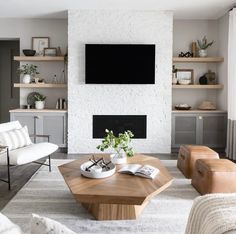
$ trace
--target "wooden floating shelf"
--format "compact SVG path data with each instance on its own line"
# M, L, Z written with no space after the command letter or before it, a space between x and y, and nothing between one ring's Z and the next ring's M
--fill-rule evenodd
M64 61L64 56L14 56L14 60L17 61Z
M12 109L14 110L9 110L9 112L19 112L17 113L25 112L29 113L42 112L50 112L48 113L52 112L52 113L56 112L63 113L67 113L67 110L57 109Z
M223 110L201 110L197 109L183 110L177 110L173 109L172 112L173 113L227 113L227 111Z
M184 63L184 62L189 63L214 63L223 62L224 60L224 58L222 57L187 57L189 58L185 57L173 57L173 62Z
M14 83L14 87L17 88L67 88L67 84L48 84L50 83L39 84L29 83L31 84L18 83Z
M221 84L213 85L201 85L198 84L194 85L172 85L172 88L175 89L223 89L224 87L225 86Z

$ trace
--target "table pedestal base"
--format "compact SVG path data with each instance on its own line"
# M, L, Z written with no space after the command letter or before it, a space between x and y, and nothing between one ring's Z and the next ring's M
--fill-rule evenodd
M142 211L148 203L149 202L145 202L141 205L136 205L116 204L108 204L88 203L82 203L83 206L98 220L122 220L137 219L139 215L140 215Z

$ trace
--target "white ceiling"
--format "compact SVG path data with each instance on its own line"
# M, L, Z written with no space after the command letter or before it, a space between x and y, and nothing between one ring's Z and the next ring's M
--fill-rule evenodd
M231 7L236 6L236 0L0 0L0 18L66 18L67 14L66 13L68 9L111 9L115 10L119 9L140 10L170 10L174 12L174 17L178 19L217 19L226 13Z

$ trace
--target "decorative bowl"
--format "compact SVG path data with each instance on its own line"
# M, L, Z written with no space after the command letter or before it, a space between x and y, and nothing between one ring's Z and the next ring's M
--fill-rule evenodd
M116 167L113 163L109 164L110 166L110 170L104 171L96 171L90 170L92 171L86 171L86 168L92 165L93 163L90 161L86 161L88 162L83 163L80 167L81 174L86 177L91 178L98 179L105 178L111 176L115 173L116 169Z
M178 110L190 110L191 108L192 107L187 104L177 104L179 105L175 105L175 109Z
M181 85L189 85L191 82L191 80L187 79L182 79L178 80L178 83Z
M36 52L35 50L28 49L24 49L23 52L25 56L34 56Z

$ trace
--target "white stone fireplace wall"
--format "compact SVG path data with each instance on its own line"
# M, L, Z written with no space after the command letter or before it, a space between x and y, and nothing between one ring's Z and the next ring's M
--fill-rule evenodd
M125 11L103 10L98 11L88 10L70 10L68 14L68 39L69 61L68 68L69 72L68 79L68 153L90 153L97 152L96 147L102 140L92 138L92 115L147 115L147 139L133 139L133 145L136 152L151 153L169 153L171 149L171 96L172 42L173 20L172 12L160 11ZM156 56L155 85L97 85L85 84L85 43L124 44L156 44Z

